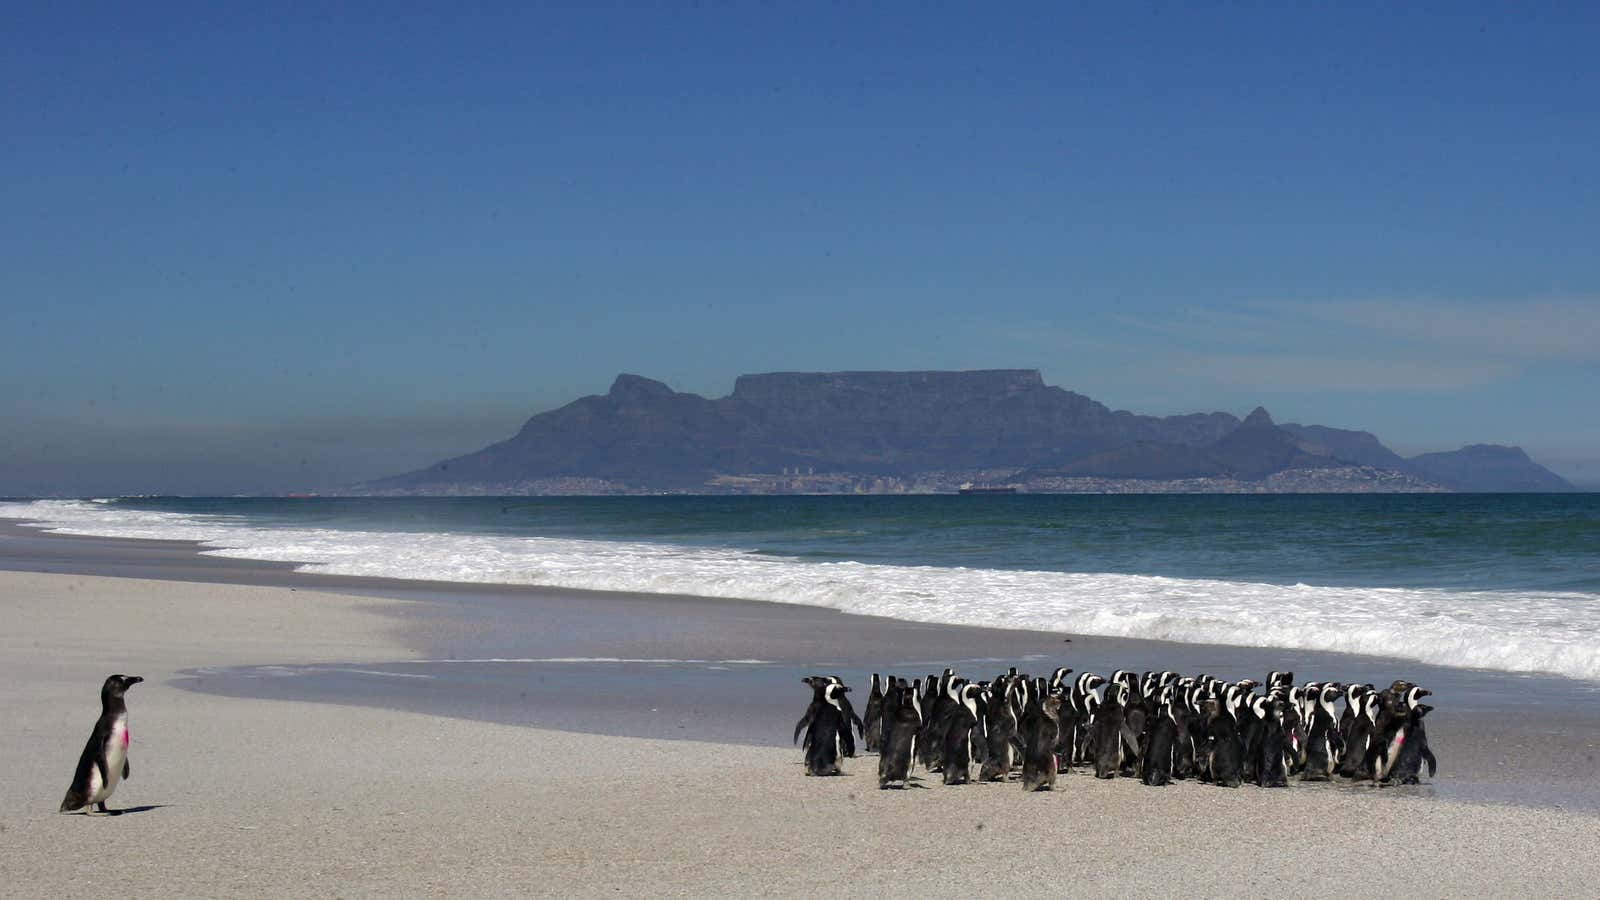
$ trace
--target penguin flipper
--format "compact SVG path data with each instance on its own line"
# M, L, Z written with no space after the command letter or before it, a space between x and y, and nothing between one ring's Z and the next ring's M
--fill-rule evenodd
M129 761L125 758L122 770L122 774L121 776L122 780L129 780L131 769Z
M1430 778L1435 777L1437 770L1437 760L1429 748L1425 747L1421 750L1421 756L1427 764Z
M1128 725L1124 724L1121 729L1121 737L1128 750L1138 758L1142 757L1143 751L1138 737Z
M801 718L795 727L792 743L798 743L800 734L809 726L813 717L813 711L808 709L807 713Z

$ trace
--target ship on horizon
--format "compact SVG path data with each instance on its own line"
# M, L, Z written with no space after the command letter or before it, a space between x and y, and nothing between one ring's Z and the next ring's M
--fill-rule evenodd
M976 485L971 482L966 482L959 486L958 493L962 495L981 494L1014 494L1018 492L1016 487L1007 485L1000 486L984 485Z

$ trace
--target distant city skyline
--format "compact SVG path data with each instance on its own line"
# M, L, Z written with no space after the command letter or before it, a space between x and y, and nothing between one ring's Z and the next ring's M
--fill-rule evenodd
M407 9L365 4L291 13L287 8L19 8L0 37L0 128L0 272L0 494L241 493L315 489L396 474L509 437L531 415L604 390L619 372L633 372L706 397L726 396L738 374L772 371L1040 368L1047 382L1141 414L1269 409L1277 420L1369 430L1403 455L1480 443L1514 444L1579 485L1600 486L1600 170L1600 70L1588 61L1600 30L1600 8L1462 3L1221 12L1182 5L1117 8L1008 7L1003 14L926 6L774 6Z

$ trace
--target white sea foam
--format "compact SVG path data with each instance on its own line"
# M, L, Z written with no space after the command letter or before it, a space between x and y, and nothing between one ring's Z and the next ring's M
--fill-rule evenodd
M244 519L146 511L82 501L0 502L0 516L35 519L51 530L75 535L200 540L217 556L296 562L307 572L460 582L503 583L787 602L917 621L1206 643L1366 653L1446 665L1550 673L1600 681L1600 596L1584 593L1294 586L1140 575L874 565L851 562L810 562L722 549L641 543L440 533L407 533L252 527Z

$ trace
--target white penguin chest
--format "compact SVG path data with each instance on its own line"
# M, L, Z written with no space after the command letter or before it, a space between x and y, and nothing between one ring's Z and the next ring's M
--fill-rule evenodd
M127 759L129 746L131 742L127 718L125 714L114 721L104 751L106 762L106 778L103 786L97 797L93 798L93 802L99 802L108 797L120 782L124 764Z

